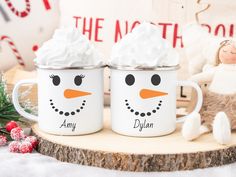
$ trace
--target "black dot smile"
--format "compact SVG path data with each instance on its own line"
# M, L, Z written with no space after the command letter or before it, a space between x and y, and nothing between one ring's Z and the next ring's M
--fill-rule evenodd
M128 111L132 113L136 116L144 117L147 116L149 117L153 114L157 113L157 112L160 108L162 104L162 100L161 99L157 105L159 105L154 109L148 112L142 112L138 111L131 107L127 99L125 101L125 106L126 106Z
M79 114L82 110L86 104L85 105L86 101L87 100L83 100L83 102L80 107L81 108L77 108L76 110L69 112L70 111L65 111L61 110L56 107L55 106L52 99L48 100L50 101L50 105L52 109L60 115L68 116L72 115L72 116L76 114L76 113Z

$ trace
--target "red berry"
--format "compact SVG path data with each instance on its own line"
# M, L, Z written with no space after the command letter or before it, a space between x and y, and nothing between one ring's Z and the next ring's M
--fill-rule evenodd
M7 140L6 136L4 136L0 135L0 146L2 146L6 145Z
M36 147L38 143L37 138L34 136L27 136L29 137L25 138L25 142L26 141L30 142L33 148L37 148Z
M16 141L12 141L9 145L8 147L10 152L15 152L13 153L19 152L19 150L20 142Z
M19 140L23 138L24 137L24 133L22 129L19 127L15 127L17 128L13 128L10 133L11 138L14 140Z
M7 123L5 127L6 131L11 132L12 129L18 127L18 125L15 121L11 121Z
M33 150L33 148L30 142L26 141L24 141L20 144L19 149L21 153L31 153Z

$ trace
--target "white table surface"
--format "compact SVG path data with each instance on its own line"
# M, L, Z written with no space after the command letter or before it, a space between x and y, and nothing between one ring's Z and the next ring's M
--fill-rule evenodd
M236 163L220 167L209 168L205 169L199 169L191 171L165 172L135 172L124 172L93 167L83 166L75 164L64 163L56 160L51 157L44 156L36 152L29 154L24 154L12 153L8 152L7 146L5 147L0 147L0 177L211 177L236 177Z

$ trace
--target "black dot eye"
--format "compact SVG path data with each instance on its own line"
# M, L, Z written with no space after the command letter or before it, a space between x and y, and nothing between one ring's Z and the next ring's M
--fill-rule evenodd
M57 75L56 75L52 77L52 81L55 86L58 86L60 83L60 77Z
M160 84L161 80L160 76L158 74L154 74L151 78L151 80L152 84L156 86Z
M75 77L74 80L75 85L79 86L80 85L82 84L82 78L84 78L80 75L79 75Z
M130 86L134 84L135 80L135 78L132 74L128 74L125 79L126 84Z

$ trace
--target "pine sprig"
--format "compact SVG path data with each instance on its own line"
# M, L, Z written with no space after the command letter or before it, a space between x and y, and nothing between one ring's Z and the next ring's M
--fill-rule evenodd
M0 125L4 125L8 122L12 120L17 121L19 121L20 117L20 116L15 109L7 92L6 87L6 83L1 73L0 76Z
M5 81L3 76L0 71L0 135L2 135L7 138L8 141L12 141L13 140L10 135L10 131L9 133L6 128L8 122L13 121L18 122L18 126L19 125L23 127L27 127L30 125L26 119L25 119L19 115L17 111L16 111L9 94L8 94L7 90L7 86L6 81ZM22 108L29 113L31 113L36 114L37 110L37 107L32 105L32 102L28 99L25 98L30 94L32 87L29 87L29 88L21 93L20 93L19 97L20 103Z

